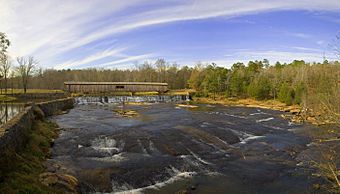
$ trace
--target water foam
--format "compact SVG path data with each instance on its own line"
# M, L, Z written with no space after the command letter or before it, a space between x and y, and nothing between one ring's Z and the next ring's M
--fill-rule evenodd
M181 180L186 178L190 178L197 174L198 173L191 171L193 172L186 171L182 172L175 168L171 166L168 169L172 175L169 179L165 180L166 181L156 182L156 183L145 187L137 188L132 188L129 184L125 183L123 185L119 185L113 181L112 183L113 189L117 191L111 193L122 194L136 194L143 193L144 190L154 189L157 190L169 184L171 184L175 182L176 181Z
M76 104L95 104L100 105L113 103L113 104L125 102L134 102L138 103L145 102L171 102L186 101L190 101L190 99L188 95L177 95L173 96L165 95L156 95L154 96L109 96L111 97L103 96L98 97L90 96L76 97L75 100Z
M230 114L222 112L210 112L208 114L224 115L227 116L237 118L245 119L248 117L238 115Z
M117 143L116 140L105 136L100 136L96 138L91 142L91 147L95 150L101 152L109 153L110 154L117 153L121 151L121 149L117 147Z
M244 144L251 140L257 139L265 137L266 136L258 136L244 132L240 131L232 130L234 129L228 129L231 131L236 135L237 135L240 141L239 143L242 144Z
M263 112L259 109L258 108L256 113L253 113L249 114L250 116L259 115L271 115L268 113Z
M268 118L256 120L257 123L264 122L265 122L275 119L272 117L270 117Z
M208 162L201 158L189 149L187 149L194 158L200 162L207 165L211 165L213 163Z

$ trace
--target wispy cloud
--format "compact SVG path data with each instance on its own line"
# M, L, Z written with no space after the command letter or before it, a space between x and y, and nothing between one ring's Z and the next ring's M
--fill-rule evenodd
M258 60L267 59L271 62L273 63L277 61L283 62L287 62L288 63L294 60L303 60L307 62L321 62L323 59L323 53L321 52L304 52L282 51L270 50L268 51L253 51L239 52L235 54L232 58L237 61L247 62L249 60Z
M193 66L199 63L204 64L208 64L215 63L219 66L222 66L230 68L234 63L238 62L242 62L246 64L251 60L253 61L258 60L268 59L272 65L273 64L278 61L288 63L292 62L294 60L303 60L307 62L322 62L325 56L329 60L335 60L334 55L324 56L323 52L319 50L309 49L310 48L297 47L299 51L288 51L266 50L260 50L240 49L234 50L233 54L225 54L223 58L207 59L192 61L194 60L188 61L177 61L181 64L185 64L191 66Z
M289 33L289 35L300 38L311 38L312 36L312 35L304 33Z
M6 32L12 41L11 54L15 56L22 55L30 55L34 54L43 64L50 64L54 66L58 64L72 64L68 66L73 67L83 64L96 61L109 55L105 47L103 52L94 51L82 59L74 60L80 56L69 56L64 54L77 50L84 48L83 47L110 37L136 29L148 26L180 21L194 20L198 20L217 17L229 18L254 13L281 10L301 9L306 10L329 10L331 11L340 10L340 0L302 0L298 1L294 0L278 1L260 0L238 1L222 1L218 0L212 1L199 0L177 1L162 1L132 0L127 1L113 0L109 1L105 0L87 1L80 0L66 1L61 4L60 1L55 0L47 1L42 1L28 0L24 1L14 0L0 0L0 31ZM296 36L306 38L305 34L297 33ZM146 56L141 53L137 56ZM67 67L60 65L56 67Z
M153 54L142 54L144 55L131 56L121 59L105 63L101 64L98 64L94 66L105 67L114 67L114 65L121 64L125 64L127 63L132 64L136 62L139 62L144 61L155 55Z
M340 19L337 17L332 16L318 15L317 17L326 21L334 22L335 23L340 24Z
M65 69L74 67L78 67L96 61L107 58L108 57L126 57L128 56L124 54L121 52L127 49L125 48L119 48L117 49L109 49L102 51L96 53L82 59L78 60L68 61L62 63L64 64L60 64L54 67L57 69Z
M319 49L304 47L300 46L296 46L291 48L302 51L306 51L319 52L323 52L323 51Z

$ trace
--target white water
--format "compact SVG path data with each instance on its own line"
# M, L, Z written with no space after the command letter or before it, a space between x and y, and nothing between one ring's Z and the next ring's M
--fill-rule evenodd
M177 169L173 167L170 167L168 170L169 172L172 176L168 179L164 181L160 182L156 182L155 184L140 188L131 188L133 187L127 184L119 185L117 183L113 182L112 183L113 190L119 191L117 192L113 192L111 193L122 194L136 194L143 193L144 190L151 189L155 189L157 190L167 185L168 184L174 183L174 182L185 178L189 178L198 173L194 172L182 172Z
M149 150L154 154L160 154L161 152L155 147L153 142L150 140L149 143Z
M208 114L224 115L227 116L237 118L245 119L248 117L237 115L231 114L220 112L210 112Z
M144 154L148 155L148 153L146 149L142 144L140 140L141 139L137 139L138 144L141 148L143 153Z
M259 115L271 115L268 113L263 112L259 109L258 108L256 113L253 113L249 114L250 116Z
M234 129L228 129L231 131L236 135L239 137L240 142L238 143L243 144L244 144L251 140L252 140L265 137L266 136L255 136L255 135L240 131L232 130Z
M189 96L187 95L180 95L170 96L162 95L158 95L156 96L117 96L105 97L107 96L99 97L87 96L74 98L76 99L75 100L76 104L88 104L92 103L97 104L116 103L129 102L170 102L185 101L189 101Z
M269 121L275 119L272 117L270 117L268 118L256 120L257 123Z
M101 136L99 137L94 139L91 143L91 147L96 150L100 152L105 152L110 154L117 153L121 151L121 149L117 147L117 141L111 138Z
M206 161L205 160L201 158L189 149L187 149L194 158L200 162L207 165L211 165L211 163Z

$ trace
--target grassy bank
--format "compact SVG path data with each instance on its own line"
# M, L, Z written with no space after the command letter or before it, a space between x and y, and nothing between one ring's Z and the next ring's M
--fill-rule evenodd
M56 90L42 89L27 89L26 93L30 94L45 93L62 93L65 91L60 90ZM24 90L22 89L12 89L8 88L6 93L4 89L3 89L1 94L6 95L16 94L20 94L24 93Z
M0 102L10 102L18 100L17 99L17 98L11 96L5 95L0 95Z
M27 100L25 96L28 96L28 98L35 97L42 98L39 96L43 96L45 95L50 96L48 95L62 94L65 92L61 90L56 90L38 89L28 89L25 95L24 91L21 89L7 89L7 91L6 93L3 89L0 95L0 103L9 102L26 102Z
M24 149L17 153L14 151L8 151L0 160L0 193L55 193L59 191L48 187L39 182L39 174L43 173L45 169L43 164L46 159L50 156L50 150L52 139L56 138L58 134L58 128L56 124L46 121L36 121L31 129L27 135L29 136L28 141Z

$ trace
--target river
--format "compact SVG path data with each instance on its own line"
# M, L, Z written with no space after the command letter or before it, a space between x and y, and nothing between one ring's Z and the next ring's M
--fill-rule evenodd
M313 130L313 126L293 124L281 117L282 112L264 109L202 104L197 104L197 108L178 107L175 102L163 103L153 103L126 105L125 109L132 109L140 114L134 118L123 117L114 109L121 109L121 104L104 103L92 100L77 99L77 105L66 114L56 116L52 118L62 129L60 136L55 141L52 152L52 157L48 162L55 166L59 166L58 170L75 176L80 181L80 193L92 193L96 192L107 193L113 192L132 193L174 193L179 191L193 193L310 193L315 180L310 178L308 173L299 165L299 154L307 148L311 140L305 135L304 131Z

